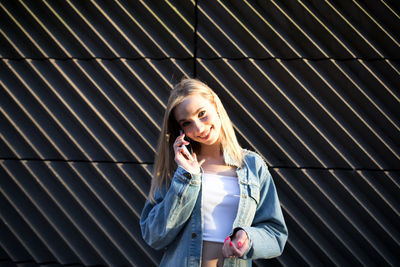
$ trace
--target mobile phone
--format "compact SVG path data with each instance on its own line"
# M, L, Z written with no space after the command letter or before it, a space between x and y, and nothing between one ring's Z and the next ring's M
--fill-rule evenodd
M185 145L182 145L181 148L183 148L183 151L186 156L191 160L193 161L194 160L191 154Z
M193 161L194 160L191 154L188 149L185 145L181 145L183 146L180 146L180 148L183 148L183 152L188 159ZM182 133L182 129L180 132L181 136L183 132Z

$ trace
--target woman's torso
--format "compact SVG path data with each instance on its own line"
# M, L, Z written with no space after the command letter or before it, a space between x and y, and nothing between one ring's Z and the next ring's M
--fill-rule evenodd
M223 266L223 258L222 249L223 243L217 242L207 241L203 241L202 258L202 267L218 267ZM236 171L236 167L228 166L224 164L213 162L206 162L202 167L204 173L232 177L237 177Z
M201 175L196 175L188 179L189 175L184 169L178 168L169 189L164 188L156 193L156 200L158 204L166 197L168 192L178 196L176 206L174 206L174 214L186 214L186 206L193 205L184 227L180 230L178 235L174 236L174 241L164 248L164 254L160 266L199 266L203 255L202 247L203 243L202 237L201 214L201 189L199 185L201 184ZM236 172L240 191L240 198L238 211L234 223L233 227L237 227L250 226L253 220L259 199L260 182L258 174L262 171L258 169L266 168L261 157L250 151L245 151L245 157L244 164L235 171ZM228 263L237 266L251 266L251 259L230 258ZM180 223L179 216L169 218L169 224L175 225ZM156 204L147 203L148 211ZM149 236L146 242L153 243L153 237ZM156 227L165 223L160 221L154 225ZM198 188L195 194L189 193L187 191L193 192L194 188ZM232 163L231 159L227 158L226 163ZM227 169L224 171L230 171L233 169ZM154 243L155 246L160 243ZM154 237L155 241L158 238ZM193 189L188 190L189 187Z

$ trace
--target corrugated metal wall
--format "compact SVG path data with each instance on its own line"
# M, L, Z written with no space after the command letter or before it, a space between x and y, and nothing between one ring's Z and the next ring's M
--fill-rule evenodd
M160 253L149 248L141 238L138 221L151 180L150 174L163 112L170 87L183 76L195 76L205 81L218 92L230 114L242 145L263 155L275 180L290 234L284 254L277 259L255 261L256 266L278 265L293 266L352 265L379 266L400 265L400 13L398 2L385 0L220 1L33 1L0 1L0 126L0 265L54 266L61 265L154 266L160 259Z

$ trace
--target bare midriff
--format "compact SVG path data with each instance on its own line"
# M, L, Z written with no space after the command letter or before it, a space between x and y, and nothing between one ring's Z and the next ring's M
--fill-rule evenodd
M223 259L222 248L223 244L222 243L206 241L203 241L202 258L202 267L218 267L223 266Z

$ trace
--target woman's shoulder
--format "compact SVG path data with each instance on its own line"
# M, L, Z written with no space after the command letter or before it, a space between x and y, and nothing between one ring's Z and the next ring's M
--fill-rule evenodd
M246 149L242 149L243 153L243 163L247 165L248 167L258 169L256 170L263 169L268 169L268 167L263 157L258 153L257 152Z
M250 150L244 149L243 151L244 155L243 159L244 163L244 168L246 168L249 174L254 174L249 176L250 177L254 177L251 179L257 179L259 184L263 184L271 178L270 172L268 167L263 157L258 153Z
M254 151L243 148L242 150L243 154L243 157L245 161L252 161L265 162L262 156L256 152Z

